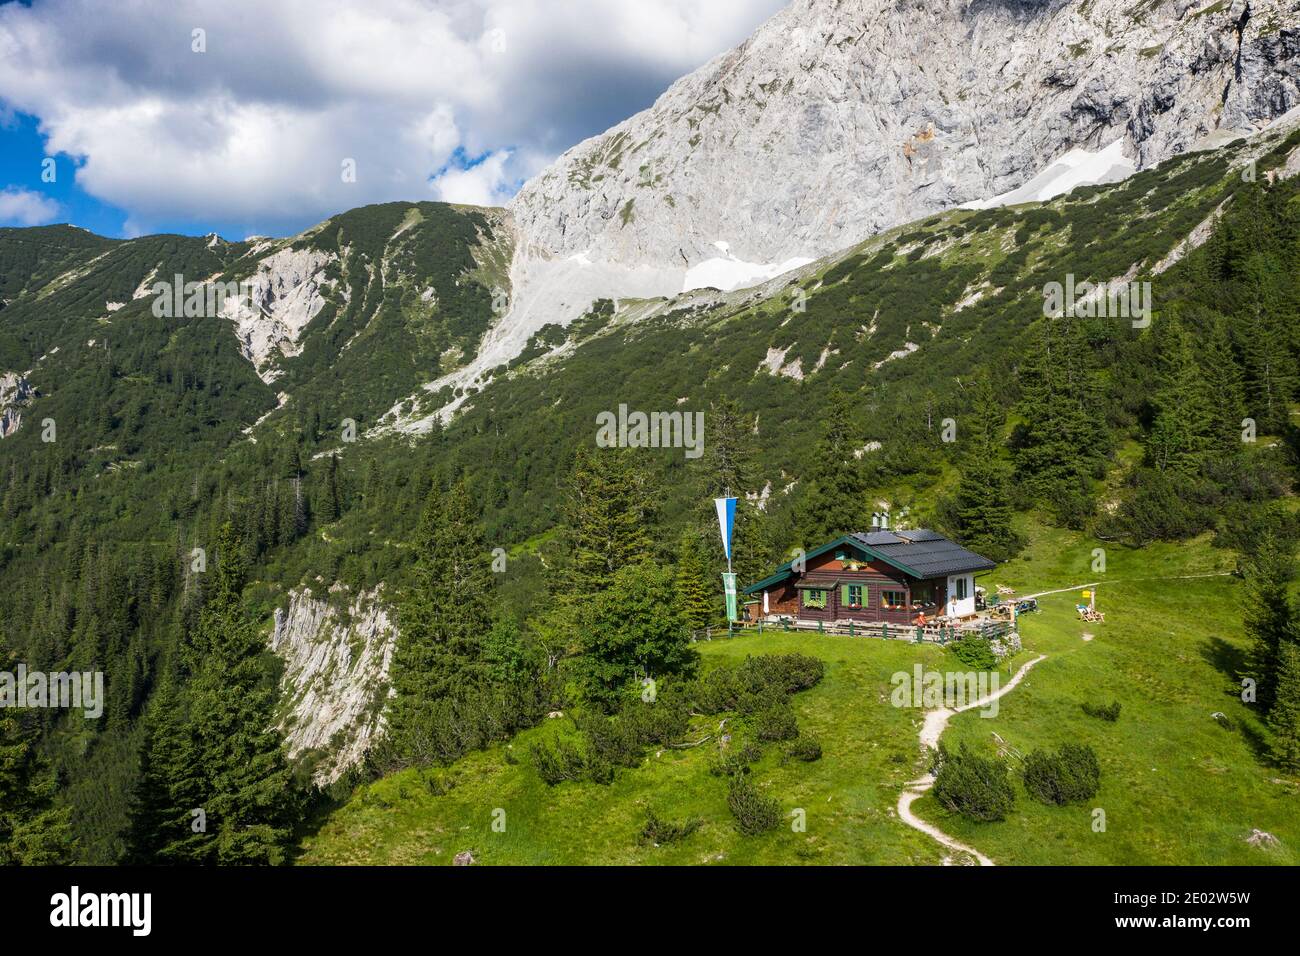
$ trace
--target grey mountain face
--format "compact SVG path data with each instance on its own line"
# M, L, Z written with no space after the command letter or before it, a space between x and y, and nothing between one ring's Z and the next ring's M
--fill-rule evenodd
M896 224L1013 190L1071 148L1097 150L1123 139L1123 152L1142 169L1218 133L1251 133L1300 103L1300 4L1294 0L876 0L796 0L741 45L674 84L652 108L575 147L524 187L512 203L523 255L639 268L642 280L653 269L661 295L679 291L684 270L719 255L719 241L739 260L763 264L827 254Z

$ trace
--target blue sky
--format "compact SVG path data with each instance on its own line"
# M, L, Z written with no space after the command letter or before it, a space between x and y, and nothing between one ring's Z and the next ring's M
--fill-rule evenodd
M85 193L75 183L76 162L70 157L62 154L54 156L54 183L43 182L45 153L44 139L38 133L38 121L33 117L20 114L6 116L7 124L0 129L0 188L33 192L52 199L58 203L57 221L69 221L102 235L120 236L127 216L126 212ZM0 218L0 225L27 225L12 217L8 222Z
M427 199L499 205L563 150L649 105L672 81L744 39L785 0L567 0L563 5L541 0L229 0L148 0L106 8L97 0L34 0L29 4L0 2L0 226L69 222L115 238L155 232L218 233L227 238L292 234L339 211L372 202ZM55 182L42 181L43 159L55 159Z

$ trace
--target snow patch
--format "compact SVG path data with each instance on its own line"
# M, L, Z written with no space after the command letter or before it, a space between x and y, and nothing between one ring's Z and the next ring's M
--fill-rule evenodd
M1121 181L1136 172L1136 164L1123 155L1124 138L1122 137L1096 153L1076 147L1064 153L1045 169L1017 188L998 196L965 204L959 208L984 209L1030 202L1042 202L1067 193L1079 186L1094 185Z
M724 291L731 291L772 279L784 273L814 262L812 258L797 256L776 264L761 264L742 261L730 253L730 245L724 241L713 244L725 255L704 260L686 271L682 289L683 293L705 288L714 288Z

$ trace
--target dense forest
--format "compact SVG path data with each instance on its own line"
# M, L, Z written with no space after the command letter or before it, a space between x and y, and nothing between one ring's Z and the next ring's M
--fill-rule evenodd
M491 223L429 203L395 249L389 237L409 216L399 205L351 211L298 241L299 247L352 250L337 276L353 293L332 301L275 383L262 381L221 322L152 316L133 305L101 323L102 301L126 301L160 255L180 271L236 275L250 248L168 236L117 243L64 227L0 231L0 369L42 369L21 430L0 443L0 670L104 671L107 699L97 720L53 710L0 711L0 862L284 863L313 810L368 775L451 761L578 701L589 709L585 754L536 754L548 774L602 777L637 748L674 737L685 704L722 692L699 674L688 631L722 619L718 573L724 566L710 499L737 493L736 569L744 583L886 508L912 525L936 527L999 561L1018 554L1023 513L1126 547L1205 534L1239 555L1253 595L1246 625L1279 763L1300 766L1300 618L1288 590L1299 527L1292 502L1300 459L1300 179L1269 176L1298 142L1294 134L1243 173L1228 150L1173 160L1110 187L1087 187L1046 205L948 213L886 233L828 265L806 286L617 324L606 301L569 329L548 328L450 423L414 438L386 432L346 443L342 421L373 427L390 404L475 348L490 320L494 279L468 251ZM285 758L276 726L280 665L265 643L269 619L291 588L307 580L342 582L354 591L385 581L400 625L387 736L328 794ZM699 461L675 449L596 449L595 415L617 407L704 410L707 438ZM1129 275L1153 285L1152 322L1043 315L1043 286L1063 278ZM785 698L815 678L792 672L743 675L773 723L785 721ZM653 722L623 712L651 680L660 689ZM1189 251L1178 243L1219 209L1209 240ZM413 318L424 285L439 289L438 314ZM763 363L774 352L801 375L771 374ZM493 571L493 549L505 550L507 573ZM1176 251L1180 261L1156 275L1154 265Z

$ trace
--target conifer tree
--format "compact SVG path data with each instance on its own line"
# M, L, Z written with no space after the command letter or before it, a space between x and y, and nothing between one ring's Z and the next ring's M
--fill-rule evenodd
M1019 549L1020 542L1012 527L1013 509L1010 496L1008 470L1002 460L1002 434L1005 423L1005 414L995 395L989 378L985 375L978 378L972 386L973 395L971 412L963 421L965 427L958 439L966 438L966 447L962 457L961 478L950 509L954 533L967 548L995 560L1006 560Z
M1162 342L1159 350L1161 369L1160 384L1154 399L1156 415L1147 439L1146 454L1150 467L1184 476L1196 476L1205 463L1214 441L1213 422L1209 385L1193 350L1190 337L1176 316L1169 316L1160 325Z
M322 519L325 523L331 523L337 520L341 514L341 504L338 477L338 458L336 453L331 453L325 476L325 486L320 503Z
M854 531L863 522L865 485L859 461L854 455L857 436L852 425L850 400L840 389L834 389L828 399L821 436L813 451L800 512L800 528L808 542L822 542L836 536Z
M1031 335L1019 372L1021 395L1017 410L1022 423L1014 437L1017 476L1036 501L1054 510L1061 521L1077 526L1092 509L1090 476L1104 454L1096 390L1094 363L1078 320L1056 319L1043 321Z
M567 489L564 536L567 558L560 590L568 596L585 596L604 588L619 568L649 560L652 545L651 532L656 509L648 476L632 462L631 453L606 450L593 452L581 447L576 456Z
M1298 626L1294 607L1289 595L1289 583L1294 571L1290 550L1278 542L1271 533L1265 533L1256 552L1247 563L1245 571L1244 621L1246 634L1250 640L1249 669L1243 676L1252 678L1256 682L1258 704L1265 713L1270 712L1277 697L1280 650L1284 642L1298 640Z
M72 862L73 846L68 808L55 808L56 778L54 772L35 750L33 734L22 727L18 713L8 708L0 708L0 865L60 865ZM13 658L0 634L0 669L12 672L14 668Z
M710 506L712 499L726 496L743 498L754 481L753 416L744 413L733 399L725 398L713 404L708 415L704 456L706 464L706 481L705 494Z
M1202 381L1210 397L1212 425L1209 430L1211 447L1214 457L1234 459L1240 456L1243 448L1242 436L1243 420L1247 417L1242 370L1234 350L1227 320L1222 315L1214 314L1209 321L1202 357Z
M693 630L706 627L717 619L717 603L714 598L717 588L710 588L705 565L701 552L701 543L697 535L688 530L683 532L679 541L675 582L677 603L686 626Z
M166 832L160 853L165 858L221 864L283 864L299 800L274 722L278 688L269 678L262 660L263 644L259 633L245 618L240 599L246 573L241 541L228 522L220 530L213 585L186 648L193 677L187 690L188 708L185 732L191 743L184 744L165 761L171 780L172 814L202 812L206 830L179 835Z
M161 679L144 719L144 734L139 758L140 766L129 809L128 862L138 864L182 862L203 856L206 834L195 830L193 810L203 808L208 793L198 742L191 736L175 674L167 668Z
M415 540L416 562L413 585L399 604L400 635L393 659L392 684L395 693L389 712L390 740L399 758L419 762L427 757L426 743L439 710L438 703L452 693L483 683L487 669L481 646L492 624L491 605L492 578L491 557L476 507L465 482L458 481L445 491L435 484L428 497Z
M1293 640L1284 640L1278 648L1274 703L1268 715L1268 724L1272 734L1272 748L1274 757L1283 769L1291 773L1300 773L1300 644Z

